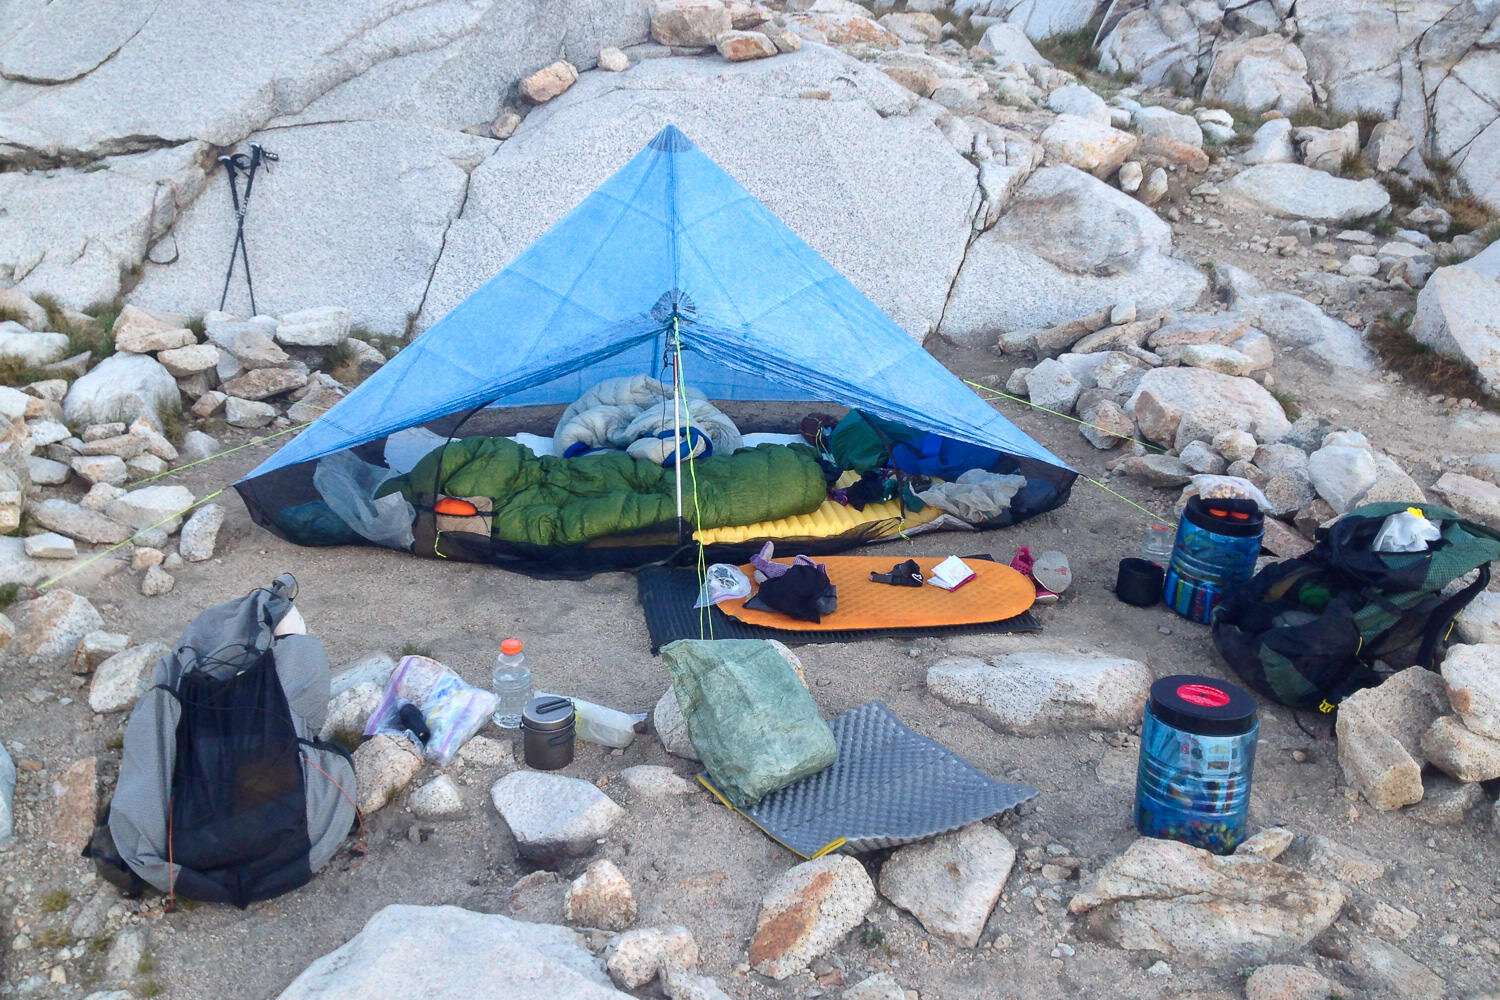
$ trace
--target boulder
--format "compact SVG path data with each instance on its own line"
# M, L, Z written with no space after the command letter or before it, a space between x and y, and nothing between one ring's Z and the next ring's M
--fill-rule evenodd
M1487 590L1478 594L1458 616L1456 634L1463 642L1481 644L1500 644L1500 590Z
M47 311L27 295L16 288L0 290L0 312L19 318L19 324L24 330L39 331L46 330L49 320ZM0 329L5 329L1 323Z
M307 347L332 347L343 343L348 337L352 319L351 311L347 307L331 306L294 311L282 314L279 318L275 335L276 342L284 346Z
M932 14L928 12L909 11L888 13L878 18L878 23L905 42L920 44L941 41L943 24Z
M1474 369L1481 388L1492 397L1500 398L1500 280L1477 268L1461 264L1437 269L1418 293L1417 304L1410 331L1417 340L1444 355L1458 360Z
M103 627L103 618L86 598L62 588L54 588L37 597L8 609L15 628L15 635L3 652L5 663L47 671L69 665L80 641L86 635Z
M1217 430L1236 429L1248 432L1258 440L1277 440L1291 427L1279 402L1262 386L1253 380L1194 368L1157 368L1145 373L1135 391L1125 404L1125 411L1142 422L1142 398L1148 394L1151 398L1146 407L1147 413L1158 409L1161 414L1152 420L1150 431L1143 423L1141 431L1154 441L1165 444L1173 441L1184 417L1210 410L1228 414L1233 424ZM1169 439L1164 432L1170 427L1174 433Z
M127 304L123 308L111 328L117 350L128 353L143 354L176 349L194 344L197 338L187 327L187 318L181 315L158 314Z
M1334 177L1324 172L1297 163L1264 163L1245 169L1219 187L1223 197L1275 215L1331 223L1355 222L1381 213L1390 206L1390 196L1378 182L1372 179L1355 181Z
M103 483L114 486L121 486L128 480L129 474L125 460L117 456L111 455L85 456L72 459L70 466L73 472L89 484Z
M875 888L862 864L852 857L834 854L796 865L776 879L764 894L755 932L749 947L749 963L755 971L781 981L806 970L809 964L835 947L853 929L861 923L875 901Z
M699 949L690 931L680 925L655 928L639 928L622 933L612 943L606 955L606 969L616 984L625 989L638 989L655 979L665 963L688 969L696 968L699 960Z
M422 989L427 995L467 1000L498 996L513 1000L629 1000L609 983L601 962L590 953L580 935L560 926L515 920L496 914L481 914L456 907L394 904L377 911L353 939L311 964L280 995L278 1000L339 1000L350 997L390 995L392 984L407 981L415 969L422 969Z
M992 728L1011 735L1031 736L1085 729L1122 730L1138 723L1152 677L1146 665L1131 659L1045 652L1016 652L988 658L952 657L938 661L927 670L927 690L946 704L969 712Z
M375 712L383 698L384 680L377 682L358 682L334 692L331 696L324 722L319 732L319 738L337 743L346 747L358 747L363 737L363 732L368 720Z
M1267 121L1257 128L1252 138L1251 144L1240 157L1243 163L1250 166L1273 163L1293 163L1296 159L1296 151L1292 141L1292 124L1287 118L1278 118Z
M1133 136L1092 119L1062 113L1041 133L1040 140L1050 164L1065 164L1088 172L1099 178L1104 178L1115 172L1134 151L1138 140Z
M1038 363L1028 374L1026 383L1028 396L1032 404L1064 414L1070 414L1083 387L1067 366L1057 360L1048 358Z
M1444 716L1435 720L1421 739L1421 750L1429 763L1460 781L1467 782L1488 781L1500 777L1500 739L1494 739L1472 732L1456 716Z
M1316 127L1296 128L1293 133L1294 140L1299 144L1302 162L1308 167L1334 174L1341 171L1346 160L1356 155L1359 150L1358 122L1352 121L1337 129L1327 129Z
M572 86L578 80L578 71L573 65L565 60L558 60L524 78L517 87L521 98L532 105L542 104L558 96Z
M1252 295L1235 295L1232 302L1249 322L1283 348L1295 348L1313 356L1330 368L1372 371L1376 367L1374 358L1364 343L1360 332L1326 314L1311 302L1290 293L1259 293Z
M1199 70L1201 41L1199 27L1184 7L1176 3L1160 3L1133 9L1117 20L1098 42L1098 68L1103 72L1131 76L1137 86L1152 87L1167 84L1191 86Z
M220 359L219 348L212 344L204 343L185 346L160 352L157 356L158 361L168 373L177 378L184 378L216 368Z
M1121 474L1138 479L1158 489L1171 490L1187 485L1193 473L1177 456L1160 454L1127 457L1117 468ZM1149 437L1143 429L1142 434Z
M622 808L589 782L556 774L533 771L517 771L503 777L491 787L491 797L496 809L508 825L523 859L548 868L565 858L583 856L595 849L597 840L605 835L624 814Z
M1446 501L1447 505L1462 516L1477 521L1500 531L1500 486L1452 471L1443 474L1432 488Z
M1340 445L1326 445L1309 456L1308 475L1318 494L1339 514L1344 514L1356 506L1379 477L1379 470L1373 454L1369 448Z
M185 487L176 485L152 485L131 491L110 502L105 509L105 514L113 520L138 530L152 528L159 529L171 535L182 522L180 517L194 502L193 494Z
M171 591L175 585L175 578L160 565L154 565L147 568L140 582L139 590L143 596L152 597L163 596Z
M225 419L231 426L247 429L253 429L263 427L271 423L278 416L275 406L264 402L247 400L231 396L224 400Z
M1324 836L1313 834L1306 838L1306 855L1300 867L1314 874L1325 876L1345 885L1359 885L1379 879L1386 874L1388 866L1383 862L1365 853Z
M652 8L650 25L651 37L660 44L677 47L706 47L714 45L718 37L733 28L729 9L719 0L659 0Z
M27 556L34 559L71 559L76 557L77 549L73 539L51 532L27 536L24 541L24 551Z
M1027 67L1036 66L1051 66L1050 62L1039 53L1021 28L1009 22L1001 22L989 25L980 40L978 47L984 51L993 54L996 66L1003 68L1017 64Z
M614 863L606 859L600 859L591 863L581 875L570 883L564 898L564 915L568 923L580 926L616 931L622 931L634 922L638 908L629 883Z
M1431 725L1449 708L1441 677L1418 665L1399 672L1376 687L1355 692L1341 703L1336 722L1338 759L1345 780L1379 810L1390 810L1422 800L1421 766L1426 757L1420 742Z
M879 880L879 893L897 906L913 914L929 933L962 947L974 948L1009 876L1017 855L1014 847L1002 833L986 823L976 823L955 832L898 848L883 864Z
M1313 106L1313 90L1307 79L1307 60L1299 47L1278 34L1266 34L1239 38L1216 45L1203 91L1203 100L1259 112L1274 109L1289 116Z
M64 420L71 426L117 421L129 422L143 418L158 430L163 429L159 412L180 412L181 401L177 384L170 372L150 356L121 353L107 358L72 384L63 403Z
M1344 967L1371 995L1397 997L1407 1000L1439 1000L1447 994L1446 985L1441 977L1394 945L1371 933L1347 928L1341 924L1334 932L1318 942L1318 952L1344 962Z
M868 10L852 4L839 6L834 10L816 8L804 13L787 15L786 19L789 25L809 34L810 38L826 42L831 45L855 49L899 49L902 44L901 38L871 18Z
M190 562L197 562L209 559L214 555L217 538L225 517L224 507L210 502L195 510L183 525L178 550L183 559Z
M1162 138L1199 148L1203 146L1203 134L1200 124L1191 116L1177 113L1162 107L1144 107L1133 113L1133 126L1138 135L1143 137Z
M334 674L330 682L330 697L336 697L342 692L358 685L367 683L383 688L397 665L395 659L384 653L376 653L360 658Z
M1087 87L1074 83L1065 85L1054 90L1048 95L1047 104L1049 109L1061 115L1068 115L1090 120L1106 126L1111 124L1110 108L1104 100Z
M774 43L763 33L756 31L727 31L720 35L716 42L716 47L720 55L730 62L738 62L771 57L778 54L778 50Z
M1298 953L1330 925L1345 903L1346 893L1336 882L1292 870L1276 862L1242 854L1221 857L1179 842L1141 838L1103 868L1093 885L1074 896L1067 907L1082 932L1126 949L1160 952L1168 957L1220 968L1257 964Z
M1416 145L1416 140L1409 129L1400 121L1388 120L1377 123L1373 128L1363 152L1366 161L1373 170L1381 173L1393 171L1405 157Z
M18 362L30 368L38 368L59 361L68 355L68 338L63 334L48 332L31 332L15 321L2 321L0 325L0 360Z
M34 504L28 508L37 525L89 544L113 545L127 540L132 534L132 529L101 513L60 498L50 498Z
M368 816L388 804L405 789L421 770L424 762L420 752L407 737L388 734L377 734L359 745L352 755L357 785L357 804L361 813Z
M107 659L95 669L88 696L89 707L96 713L104 714L129 710L141 695L150 688L155 665L172 650L162 643L152 642L129 648Z
M1074 167L1058 166L1036 170L1010 201L993 226L973 240L954 284L940 328L945 337L959 343L993 344L997 331L1052 328L1078 320L1125 300L1134 301L1140 313L1190 306L1208 286L1199 269L1171 256L1172 229L1137 200Z
M429 821L445 821L460 818L467 812L459 785L448 775L442 774L415 789L409 797L408 804L413 814L419 819Z

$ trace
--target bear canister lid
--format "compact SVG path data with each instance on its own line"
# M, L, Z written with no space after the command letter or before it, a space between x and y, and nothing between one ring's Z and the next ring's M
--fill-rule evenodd
M1247 733L1255 727L1257 719L1257 704L1252 695L1240 687L1214 678L1199 675L1181 674L1162 678L1154 682L1150 688L1149 701L1151 712L1160 721L1182 731L1205 736L1226 736Z

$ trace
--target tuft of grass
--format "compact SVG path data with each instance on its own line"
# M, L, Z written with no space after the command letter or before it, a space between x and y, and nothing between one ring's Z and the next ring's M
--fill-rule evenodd
M16 583L8 583L0 587L0 611L8 607L15 603L20 595L20 585Z
M0 359L0 384L12 387L16 387L56 377L55 375L28 365L20 359L15 358Z
M398 658L408 656L418 656L432 658L433 652L431 647L421 645L413 643L407 643L402 648L399 654Z
M1051 36L1036 43L1037 50L1055 65L1076 73L1092 72L1096 63L1093 52L1093 43L1097 29L1097 24L1091 24L1080 29Z
M66 947L73 943L73 936L69 928L47 928L39 933L35 939L36 945L48 949L58 949Z
M868 948L874 948L883 945L885 941L885 933L878 928L871 925L866 925L860 929L859 938L860 944Z
M160 982L151 979L139 987L139 993L142 997L149 998L153 998L164 994L164 988Z
M111 736L106 743L106 749L114 751L123 749L124 741L124 737L123 733L116 733Z
M1276 401L1280 404L1288 419L1294 421L1300 417L1302 412L1299 404L1284 392L1273 388L1268 391Z
M113 326L121 307L116 303L99 303L89 307L85 313L92 317L88 322L77 322L68 315L68 311L53 297L44 293L33 296L33 300L47 312L49 329L68 336L68 357L88 351L95 359L101 359L114 353Z
M1299 109L1288 116L1294 128L1307 127L1316 127L1333 130L1340 128L1352 121L1357 120L1355 116L1339 113L1326 106L1312 105Z
M71 900L71 895L66 889L57 889L49 892L43 896L41 903L42 913L58 913L64 911Z
M1443 206L1453 219L1449 236L1482 231L1496 222L1496 215L1488 206L1473 196L1466 195L1448 200ZM1492 242L1495 236L1490 236Z
M1407 310L1380 319L1374 324L1369 337L1370 345L1381 357L1387 369L1398 372L1403 378L1429 392L1457 398L1466 398L1487 409L1500 411L1500 403L1480 391L1476 370L1464 362L1444 355L1416 339L1410 330L1413 314Z
M176 446L181 444L185 430L183 416L180 408L165 404L157 406L156 414L161 425L163 435Z
M187 328L191 331L200 342L204 340L206 336L205 320L202 315L192 317L189 319Z
M12 321L20 323L24 326L26 322L26 313L19 309L12 307L0 307L0 322Z
M155 969L155 961L149 953L143 953L137 963L137 971L142 974L148 974Z
M929 12L943 25L953 25L954 31L953 37L968 49L978 44L984 33L984 29L973 24L969 13L959 14L946 7L938 7Z
M114 940L114 934L110 933L104 933L92 939L89 945L90 950L97 954L102 954L107 952L111 946Z
M323 364L326 370L332 371L345 365L352 361L355 357L353 349L345 342L323 349Z
M1356 149L1345 154L1338 171L1338 176L1349 179L1359 180L1375 176L1375 172L1360 151Z

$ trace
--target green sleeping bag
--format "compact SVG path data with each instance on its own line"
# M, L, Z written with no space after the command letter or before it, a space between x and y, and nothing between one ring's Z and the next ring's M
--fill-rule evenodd
M472 437L452 441L428 454L408 474L392 478L379 488L379 497L398 491L411 503L424 493L456 497L489 497L495 502L491 533L496 540L551 546L572 545L669 522L676 517L676 473L672 470L613 451L576 457L538 456L520 444L502 437ZM826 500L826 481L811 448L804 446L762 445L726 456L715 455L683 467L684 517L698 529L750 524L810 512Z

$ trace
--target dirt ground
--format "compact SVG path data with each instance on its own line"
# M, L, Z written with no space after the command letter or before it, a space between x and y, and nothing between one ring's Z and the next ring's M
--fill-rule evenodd
M665 803L635 804L613 776L633 763L663 764L690 778L696 772L647 735L620 754L585 744L566 773L600 783L629 810L595 855L615 860L635 888L639 926L678 922L695 932L707 970L734 998L836 996L830 983L887 969L925 1000L1004 997L1240 995L1239 969L1150 968L1158 958L1077 939L1071 932L1065 901L1135 837L1130 811L1136 743L1128 732L1024 738L1002 736L925 694L926 666L947 654L1064 648L1140 658L1157 675L1191 671L1226 676L1204 629L1163 609L1139 610L1117 602L1110 591L1115 563L1136 548L1146 515L1080 479L1068 506L1018 528L979 537L944 534L888 543L868 550L897 558L984 549L1007 560L1017 544L1064 550L1072 560L1076 582L1063 604L1039 610L1041 634L811 645L798 649L820 708L829 716L878 698L919 731L941 741L993 776L1038 786L1035 804L1000 824L1021 851L1059 843L1086 863L1078 879L1054 883L1020 860L976 950L957 949L929 937L913 919L880 901L866 930L851 934L811 975L776 983L745 972L746 949L765 886L799 860L704 794ZM539 685L636 712L648 711L668 684L664 667L651 654L631 575L612 573L581 581L538 580L479 565L431 561L373 549L296 548L255 527L232 493L217 556L178 571L176 588L163 598L142 599L128 570L81 586L113 629L169 643L198 610L290 571L300 580L299 606L336 668L371 652L423 647L474 682L484 683L501 637L522 636ZM368 817L368 858L353 868L343 854L304 889L244 911L200 905L163 916L155 898L142 906L151 966L134 984L142 996L161 988L175 1000L257 1000L275 996L312 960L351 937L378 908L390 903L454 904L491 913L506 909L514 882L528 872L488 799L488 787L506 768L457 770L471 815L446 824L419 824L399 802ZM1285 710L1263 711L1251 823L1320 832L1389 862L1391 873L1369 887L1377 897L1416 910L1423 918L1404 948L1444 974L1455 997L1494 987L1500 960L1490 948L1500 934L1500 839L1476 815L1467 826L1433 827L1353 801L1339 779L1332 737L1316 722L1304 733ZM1461 452L1465 434L1494 435L1488 417L1469 428L1402 386L1382 386L1378 397L1347 398L1294 363L1280 368L1287 392L1318 403L1398 455L1436 441ZM37 678L0 673L7 728L46 770L22 775L23 789L92 752L108 772L125 716L96 719L76 691L71 704L26 699ZM31 843L12 849L7 904L30 908L52 888L88 896L86 862ZM1105 459L1064 422L1005 403L1006 415L1085 473L1101 479ZM272 447L263 444L188 471L179 480L202 496L254 467ZM992 352L946 352L944 361L969 378L1005 372ZM1110 487L1166 516L1171 499L1129 482ZM67 917L15 910L33 932ZM82 996L86 987L47 985L45 995ZM1377 418L1394 405L1405 415L1398 426ZM580 860L561 869L564 880L582 869ZM542 905L533 918L557 919Z

